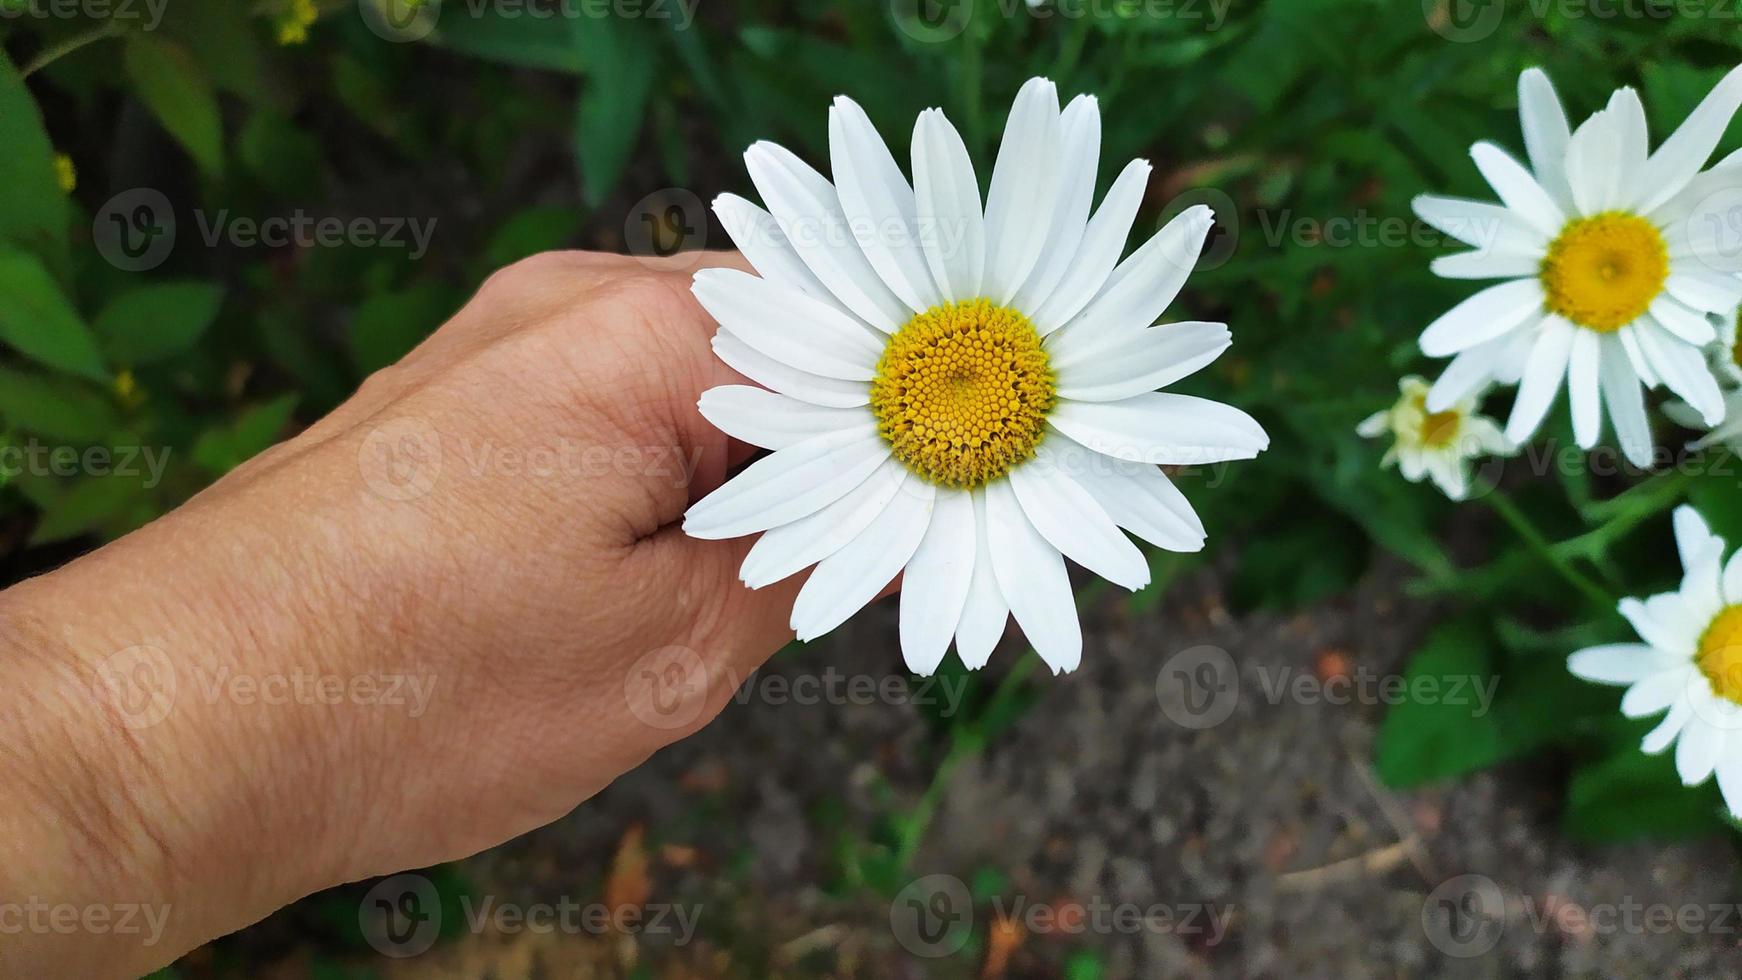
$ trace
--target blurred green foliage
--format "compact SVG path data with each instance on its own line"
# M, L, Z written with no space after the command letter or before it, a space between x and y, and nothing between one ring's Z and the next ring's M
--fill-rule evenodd
M1383 548L1419 572L1414 591L1453 612L1406 671L1500 678L1491 717L1406 702L1385 722L1376 762L1398 786L1453 776L1558 742L1577 749L1567 826L1588 834L1682 830L1715 824L1712 798L1676 787L1666 760L1641 757L1609 691L1572 680L1562 664L1577 644L1622 636L1620 621L1551 573L1545 561L1579 565L1619 597L1663 585L1674 565L1664 513L1689 487L1721 524L1737 511L1735 478L1661 481L1610 502L1637 474L1508 473L1521 517L1558 540L1546 554L1506 544L1480 569L1444 546L1449 518L1483 521L1480 503L1462 508L1377 466L1381 448L1355 438L1355 422L1391 401L1400 373L1437 370L1415 347L1420 329L1470 290L1427 273L1438 245L1407 207L1424 190L1488 198L1466 151L1479 138L1520 149L1514 85L1521 68L1546 67L1576 119L1598 108L1616 85L1638 86L1661 139L1742 52L1735 4L1628 5L1419 3L1390 0L1068 0L881 0L875 3L449 0L340 2L199 0L88 6L89 16L44 16L30 0L0 0L0 446L80 453L77 465L8 466L0 493L0 546L28 571L42 544L110 538L149 520L339 401L368 373L397 359L459 306L490 270L545 248L639 248L640 204L662 189L750 193L738 152L755 139L778 139L826 170L826 105L840 92L860 100L902 158L914 113L941 104L982 163L989 161L1010 95L1031 74L1098 97L1105 120L1101 187L1133 155L1157 166L1139 231L1152 230L1189 203L1212 203L1221 228L1177 313L1229 322L1235 348L1188 386L1246 407L1273 433L1273 448L1257 461L1181 477L1212 533L1212 553L1238 553L1229 597L1241 609L1294 607L1344 590ZM429 241L240 242L237 222L304 216L429 226ZM1009 723L1027 697L1021 674L970 693L970 710L939 725L939 773ZM893 815L885 838L840 845L843 881L884 890L896 881L930 814ZM160 476L88 464L89 448L152 447L168 461ZM142 269L132 254L173 219L174 247ZM727 246L700 214L686 245ZM1158 583L1201 559L1156 555ZM139 211L139 188L159 192L172 214ZM1659 420L1661 445L1687 438Z

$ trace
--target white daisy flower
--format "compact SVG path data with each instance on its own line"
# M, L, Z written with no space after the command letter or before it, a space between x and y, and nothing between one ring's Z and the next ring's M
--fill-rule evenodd
M1672 400L1663 405L1664 415L1685 428L1706 431L1706 435L1687 444L1689 450L1700 451L1715 445L1725 446L1733 452L1742 453L1742 386L1742 352L1737 345L1737 310L1726 316L1713 318L1718 320L1716 342L1709 346L1707 352L1712 371L1724 385L1725 420L1715 426L1708 425L1700 412L1684 401Z
M1716 772L1720 790L1732 814L1742 818L1742 551L1724 563L1725 544L1692 507L1683 505L1674 512L1674 531L1685 574L1679 591L1620 601L1619 610L1645 642L1603 645L1580 650L1569 657L1568 670L1585 681L1628 686L1620 704L1623 715L1637 719L1667 711L1661 723L1643 738L1641 750L1654 755L1676 744L1676 767L1684 785L1698 785Z
M1707 350L1714 374L1725 384L1731 386L1742 386L1742 352L1737 343L1738 309L1734 308L1713 318L1718 322L1716 329L1717 339Z
M1435 260L1432 271L1446 278L1509 280L1476 293L1428 326L1419 341L1428 356L1454 358L1429 392L1428 409L1439 412L1493 380L1520 385L1505 433L1516 444L1531 437L1566 382L1576 440L1584 449L1596 445L1605 404L1625 455L1639 466L1650 462L1651 440L1641 387L1664 385L1695 407L1709 426L1723 419L1724 403L1701 350L1715 338L1707 313L1729 312L1742 300L1742 251L1720 241L1742 196L1742 160L1734 155L1707 173L1699 173L1742 100L1742 67L1728 74L1665 142L1650 154L1644 109L1632 88L1618 89L1605 107L1572 132L1547 76L1535 68L1520 75L1520 112L1530 170L1491 142L1477 143L1470 152L1502 205L1435 196L1418 197L1413 206L1422 220L1477 249Z
M692 291L722 326L713 346L724 362L763 387L725 386L705 392L699 407L706 419L733 437L774 451L688 510L684 527L693 536L718 539L765 532L741 566L745 584L757 589L817 565L795 602L791 623L800 639L812 640L842 623L903 572L899 630L905 661L917 673L933 672L952 640L970 669L984 665L1011 614L1055 673L1079 665L1082 638L1064 557L1132 591L1149 583L1148 562L1120 527L1166 550L1196 551L1206 532L1191 507L1156 464L1201 464L1254 457L1269 441L1255 421L1237 409L1201 398L1155 391L1210 364L1231 342L1225 324L1202 322L1155 324L1194 266L1213 219L1206 207L1188 209L1119 263L1148 178L1148 163L1131 161L1090 216L1100 144L1098 103L1084 95L1060 112L1055 85L1039 77L1022 86L1011 111L984 204L966 146L940 110L922 112L913 131L911 186L860 106L842 96L829 111L832 183L780 146L758 142L745 153L750 174L769 211L729 194L715 201L715 212L760 276L720 269L699 271Z
M1476 413L1476 396L1470 395L1441 412L1428 412L1425 402L1430 387L1422 377L1411 375L1399 380L1400 397L1393 406L1370 415L1357 426L1356 433L1365 438L1376 438L1389 433L1395 440L1382 459L1381 467L1397 464L1403 476L1413 484L1427 477L1451 500L1464 500L1469 488L1469 459L1480 455L1511 452L1511 447L1493 420Z

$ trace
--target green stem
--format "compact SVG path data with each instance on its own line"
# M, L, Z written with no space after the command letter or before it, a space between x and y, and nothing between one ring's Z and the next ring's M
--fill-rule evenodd
M90 44L112 37L120 36L124 30L112 19L103 22L89 31L75 35L45 48L21 68L20 77L26 78L57 60Z
M1614 600L1610 594L1572 566L1545 538L1508 497L1496 488L1482 498L1521 538L1531 552L1539 557L1579 591L1601 608L1613 608Z

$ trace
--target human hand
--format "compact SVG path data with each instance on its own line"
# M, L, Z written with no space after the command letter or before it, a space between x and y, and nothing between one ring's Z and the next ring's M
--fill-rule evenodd
M173 910L160 943L55 944L52 934L0 954L6 972L85 965L142 971L323 886L466 856L558 818L658 749L702 726L727 702L733 685L792 636L786 620L801 577L751 593L736 578L749 539L713 542L683 536L682 512L749 455L699 417L695 400L708 387L740 380L708 348L714 325L688 293L697 263L738 264L735 254L653 260L551 252L496 273L461 312L397 365L376 374L331 415L239 468L172 514L60 570L0 594L11 681L27 709L0 723L0 777L27 790L0 813L0 893L28 887L57 902L151 901Z

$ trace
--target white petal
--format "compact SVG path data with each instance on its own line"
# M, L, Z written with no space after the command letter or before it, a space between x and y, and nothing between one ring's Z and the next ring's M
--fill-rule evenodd
M711 341L715 354L727 365L747 378L775 391L814 405L843 408L867 405L869 401L869 386L865 383L825 377L802 371L759 352L723 329Z
M939 304L943 298L930 272L918 234L915 196L900 168L863 109L850 98L838 96L829 112L830 162L841 207L863 254L890 289L916 313Z
M1644 736L1640 744L1641 751L1651 755L1659 754L1671 745L1693 715L1693 702L1685 692L1672 702L1667 713L1659 724Z
M1009 114L987 193L985 213L986 254L983 294L1002 305L1011 299L1031 273L1051 230L1051 217L1057 201L1062 154L1060 114L1056 86L1045 78L1032 78L1019 90Z
M1573 653L1568 660L1568 671L1584 680L1607 684L1631 684L1655 673L1685 664L1686 658L1667 653L1643 643L1617 643L1586 648Z
M1060 398L1084 401L1112 401L1164 387L1190 375L1215 360L1232 342L1225 324L1190 321L1165 324L1138 331L1135 337L1110 349L1070 343L1072 331L1061 333L1052 364L1058 380L1057 394Z
M1010 303L1016 310L1038 310L1053 293L1074 263L1085 232L1094 195L1101 143L1101 123L1097 100L1091 95L1080 95L1071 101L1061 115L1063 158L1059 175L1060 186L1046 242L1032 271Z
M854 539L888 506L909 477L909 471L897 460L892 458L884 461L866 480L834 502L803 518L775 527L763 534L751 548L740 569L740 577L749 588L758 589L782 580L832 555Z
M1498 146L1482 141L1471 148L1471 155L1481 173L1506 206L1542 234L1552 237L1558 234L1566 222L1565 214L1522 165Z
M1051 545L1067 557L1105 579L1135 592L1149 583L1149 569L1141 552L1128 540L1089 492L1057 467L1043 445L1041 452L1028 462L1013 469L1009 475L1010 484L1030 523Z
M1538 330L1505 431L1509 441L1522 444L1532 435L1552 405L1567 370L1570 349L1575 331L1579 329L1557 315L1549 315Z
M1716 340L1716 331L1705 315L1692 309L1667 294L1661 294L1650 303L1649 313L1658 324L1681 340L1697 346L1709 345Z
M1692 571L1701 557L1715 546L1721 549L1723 543L1710 529L1709 524L1692 505L1682 504L1673 511L1672 524L1679 557L1685 574Z
M1662 711L1688 692L1692 673L1696 670L1691 664L1683 667L1654 674L1635 683L1622 695L1621 710L1623 715L1630 718L1642 718Z
M918 116L912 139L912 160L919 232L929 269L944 299L960 301L981 296L985 255L985 230L978 183L966 146L940 109L927 109Z
M1632 211L1648 189L1641 184L1650 147L1645 111L1637 92L1632 87L1623 87L1614 92L1605 111L1611 116L1611 131L1617 142L1615 192L1612 207Z
M736 537L789 523L827 506L864 481L891 453L873 423L822 435L774 453L751 464L731 480L688 509L683 528L692 538L719 539Z
M1433 195L1420 195L1412 200L1412 208L1424 222L1457 240L1475 247L1476 254L1540 259L1546 250L1551 236L1535 228L1514 212L1501 205L1467 199Z
M985 489L989 549L999 587L1020 627L1043 661L1057 673L1073 670L1081 663L1082 635L1074 598L1062 555L1029 523L1008 480L993 481Z
M933 487L921 481L908 481L883 512L854 540L818 564L795 600L790 623L799 640L808 642L832 630L872 600L890 583L914 554L928 528L933 511Z
M1610 209L1618 196L1617 180L1621 176L1619 135L1615 128L1615 117L1606 110L1592 115L1574 131L1569 143L1566 158L1566 174L1578 213L1589 215Z
M1690 262L1672 263L1671 272L1665 282L1665 289L1674 297L1697 311L1728 315L1742 298L1742 278L1700 267Z
M1537 179L1564 210L1571 207L1571 196L1567 186L1564 169L1570 130L1565 112L1548 77L1541 69L1531 68L1521 73L1518 86L1521 125L1528 156Z
M1166 475L1155 465L1118 460L1097 454L1060 436L1054 449L1068 460L1067 470L1096 500L1114 523L1156 546L1174 552L1190 553L1201 550L1205 540L1204 527L1189 502Z
M969 491L941 490L937 493L931 523L904 571L899 614L900 641L904 660L910 671L929 676L942 661L963 612L975 566L977 533L972 495Z
M1437 257L1430 264L1430 271L1439 277L1453 279L1510 279L1537 275L1541 262L1540 256L1496 253L1478 250Z
M1650 464L1653 449L1650 427L1646 414L1640 382L1622 345L1610 343L1602 345L1600 363L1600 377L1603 399L1615 429L1617 440L1626 458L1637 467Z
M1645 642L1660 650L1683 657L1692 657L1697 634L1689 635L1689 625L1669 620L1653 615L1652 607L1637 599L1629 597L1619 601L1618 610Z
M1641 185L1649 191L1639 202L1638 210L1648 212L1673 197L1702 169L1716 147L1742 100L1742 65L1728 73L1677 129L1649 158L1640 179Z
M857 245L832 185L828 180L784 148L766 141L753 144L743 155L751 178L793 249L840 303L868 325L890 333L910 317L910 311L879 277Z
M1655 323L1648 322L1641 325L1635 334L1643 352L1662 381L1670 390L1701 412L1708 426L1719 424L1724 418L1724 400L1702 351L1670 334Z
M797 254L773 217L766 211L740 196L727 193L715 198L713 209L733 242L761 277L777 284L800 291L845 310Z
M776 450L793 445L815 436L841 429L860 426L871 417L864 408L829 408L812 405L761 388L739 385L717 386L703 393L698 402L698 410L710 423L728 435L753 445Z
M1253 457L1268 446L1268 437L1250 416L1236 408L1206 399L1169 393L1148 393L1115 402L1060 402L1049 418L1050 424L1065 435L1096 452L1126 460L1177 465L1193 465Z
M1690 627L1687 631L1687 642L1691 647L1698 642L1702 627L1717 615L1724 607L1722 581L1722 540L1718 539L1697 557L1685 573L1679 590L1676 594L1653 597L1646 602L1659 622L1673 622ZM1672 607L1677 613L1673 620L1668 613L1653 607L1661 601L1665 603L1676 602Z
M1710 777L1718 761L1725 742L1723 729L1696 719L1684 728L1677 743L1675 759L1678 775L1685 786L1698 785Z
M1447 357L1495 338L1533 319L1543 309L1543 293L1540 280L1534 277L1516 280L1488 287L1466 299L1431 323L1421 334L1420 343L1423 353L1431 357Z
M984 492L977 491L972 493L977 544L975 563L968 593L956 632L957 653L967 669L976 670L984 666L1004 633L1010 608L998 586L988 538L989 526Z
M1736 819L1742 819L1742 739L1736 732L1728 732L1725 749L1717 765L1716 772L1719 789L1731 816Z
M1466 349L1455 356L1431 387L1426 398L1426 408L1431 412L1445 411L1481 390L1494 380L1499 358L1508 348L1508 338L1502 337Z
M692 293L721 326L759 352L803 371L849 381L869 381L882 350L873 333L855 319L807 295L738 270L715 268L702 270L693 277Z
M1574 330L1567 368L1567 383L1575 440L1579 446L1587 449L1594 446L1599 438L1601 425L1599 380L1601 348L1606 339L1589 330Z
M1080 334L1074 342L1093 342L1094 337L1151 326L1177 295L1196 263L1215 217L1207 206L1196 205L1183 211L1116 267L1097 296L1064 327L1065 333Z
M1133 160L1124 169L1112 185L1088 224L1076 253L1058 285L1037 310L1030 313L1030 320L1043 336L1064 325L1098 294L1123 253L1129 232L1142 200L1151 168L1146 160Z
M1722 586L1723 595L1727 604L1733 604L1742 603L1742 548L1736 554L1731 557L1724 567Z

